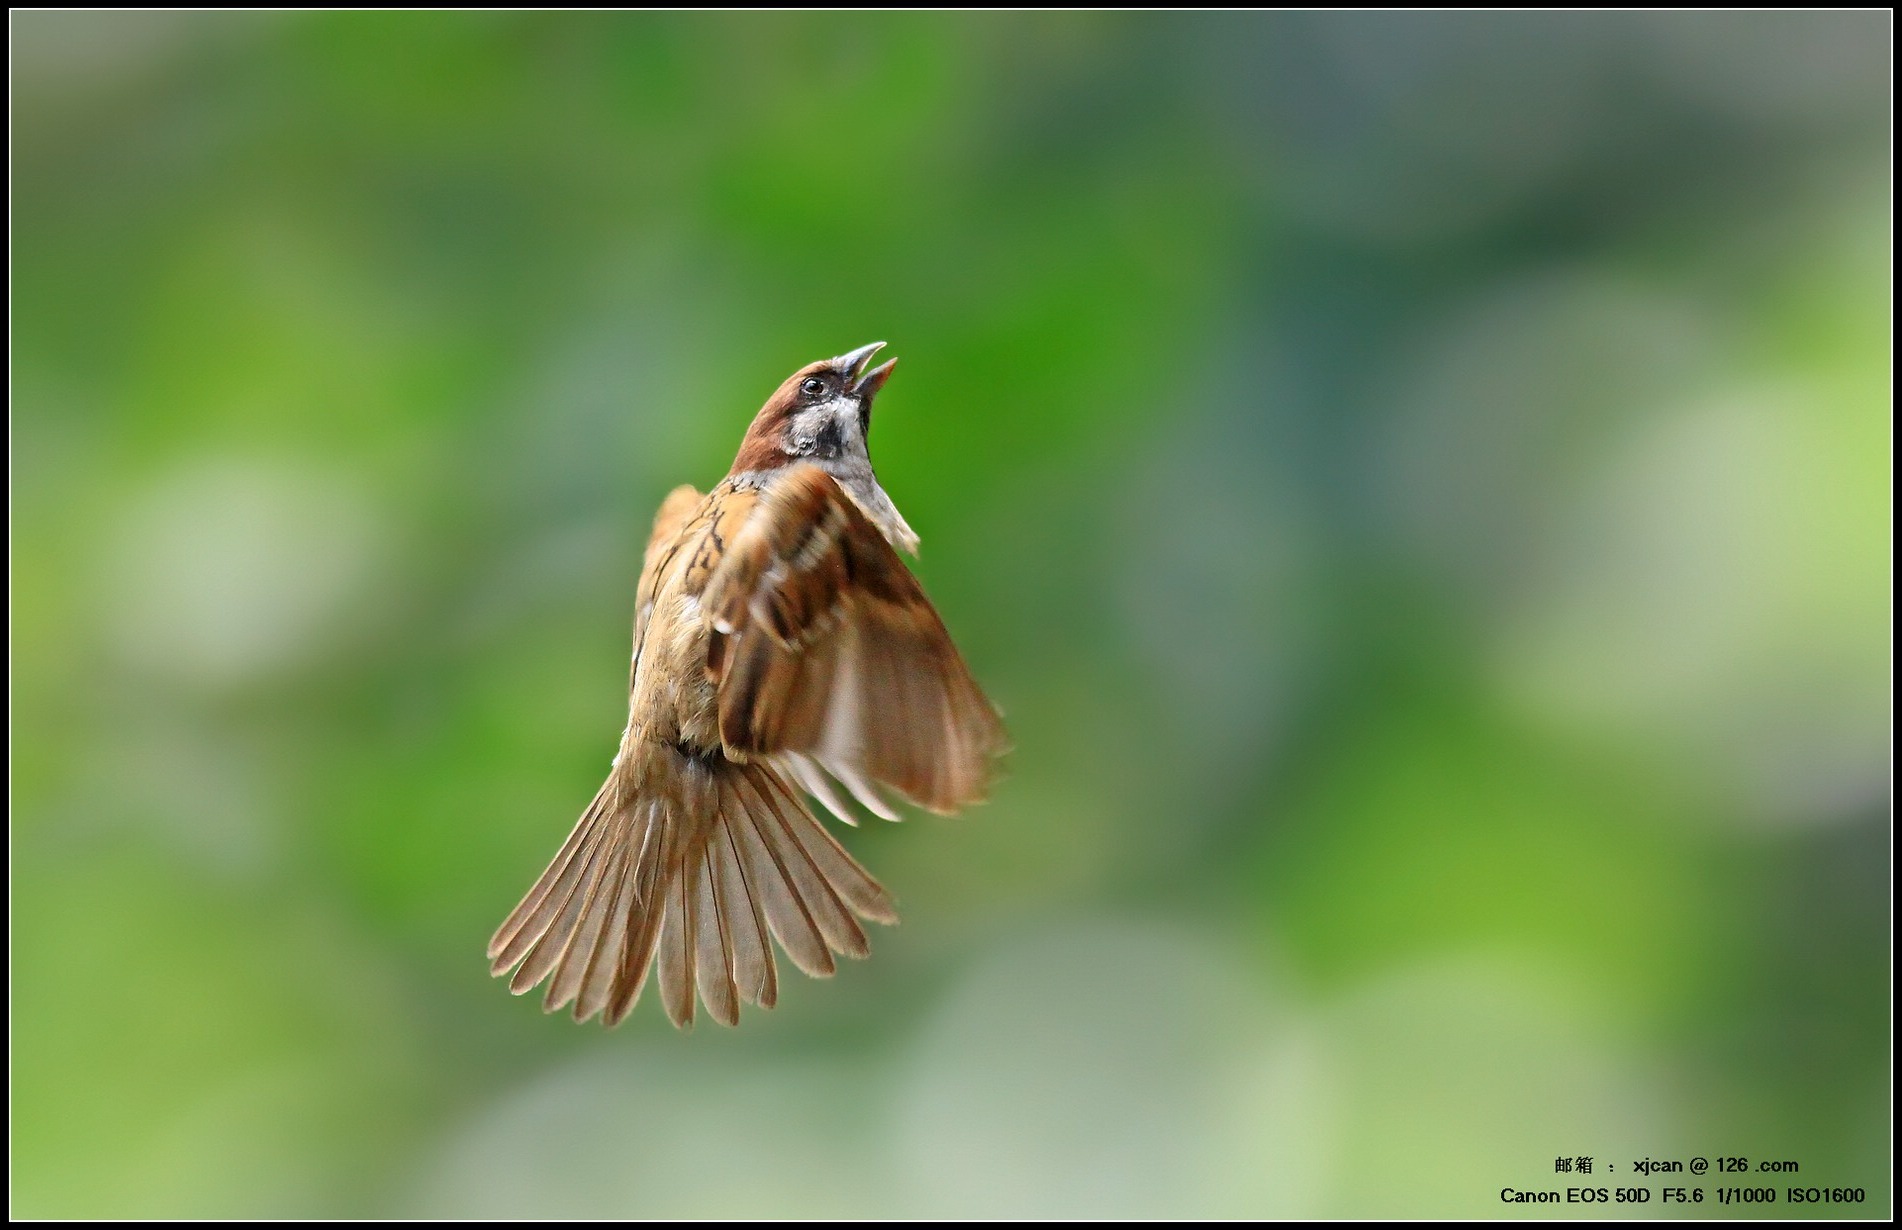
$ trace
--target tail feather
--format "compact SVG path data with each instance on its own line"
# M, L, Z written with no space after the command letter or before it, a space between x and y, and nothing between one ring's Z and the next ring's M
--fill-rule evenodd
M768 1009L775 1005L777 988L776 973L768 929L759 900L748 881L733 831L731 790L723 790L721 820L710 843L718 870L721 896L730 927L737 989L741 999Z
M627 844L612 833L620 824L619 816L605 822L603 837L590 858L590 864L565 907L517 973L517 979L527 977L531 986L543 976L529 972L543 967L551 972L543 1010L553 1011L569 1002L577 992L579 978L586 966L589 954L598 947L601 930L617 881L616 869Z
M599 875L601 851L611 839L612 819L598 815L559 873L552 866L547 874L549 881L542 898L492 964L493 973L519 961L520 965L510 983L511 993L522 995L547 975L575 929L572 904Z
M825 877L799 838L799 829L815 823L801 805L792 801L773 775L765 775L755 786L770 813L769 825L777 825L778 844L788 879L805 903L813 921L831 949L859 959L870 954L867 937L831 883Z
M660 943L655 963L663 1006L676 1027L687 1028L693 1023L695 1004L695 966L696 950L693 938L696 895L692 881L697 879L698 860L689 860L676 870L666 893L666 916L661 925Z
M587 953L574 999L573 1011L576 1021L584 1020L598 1012L604 1007L613 984L621 952L628 938L628 912L632 904L635 869L635 860L628 841L623 841L618 849L614 873L614 891L606 913ZM561 1002L557 999L544 1006L550 1010L558 1009Z
M835 953L863 957L870 947L859 921L896 922L889 896L814 817L793 782L805 783L796 766L692 760L657 745L632 782L604 785L551 864L489 944L494 974L514 972L510 988L521 994L547 979L546 1011L571 1006L577 1021L601 1014L606 1025L616 1024L630 1012L654 970L664 1008L677 1026L690 1027L699 1000L714 1020L735 1025L742 1002L770 1009L777 1001L778 981L774 943L804 972L821 978L836 971Z
M715 844L711 834L700 853L695 883L694 908L697 982L701 999L714 1019L730 1027L737 1024L739 1012L739 995L734 968L734 953L730 936L726 903L722 899L713 856Z
M888 894L803 805L782 779L772 776L771 781L783 803L780 814L787 819L806 855L822 878L855 913L868 920L888 925L896 925L897 917Z
M776 820L751 783L741 776L735 796L740 808L734 819L752 882L757 886L768 926L777 943L802 971L813 977L830 977L836 969L831 953L789 871Z
M611 782L604 784L583 814L549 866L521 902L497 930L488 947L493 974L499 974L516 964L535 940L545 931L550 898L564 881L578 873L583 846L599 835Z
M560 901L550 916L543 934L532 945L511 981L511 989L517 994L527 992L554 971L571 949L584 926L588 908L599 894L613 853L619 844L615 838L615 821L611 818L602 821L577 860L581 871L564 893L550 899Z
M661 805L657 802L649 806L649 820L645 830L650 839L633 881L634 894L628 921L628 937L603 1016L604 1023L611 1026L623 1020L638 1000L654 961L663 915L663 894L666 886L663 842L656 832L663 824Z

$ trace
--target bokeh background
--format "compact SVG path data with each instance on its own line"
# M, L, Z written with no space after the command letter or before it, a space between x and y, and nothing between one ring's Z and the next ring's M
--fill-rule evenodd
M1499 1189L1619 1183L1640 1157L1793 1159L1804 1183L1863 1187L1867 1204L1775 1212L1886 1214L1889 1199L1890 25L1887 13L1595 15L35 14L12 15L12 1194L20 1216L1502 1215ZM621 726L632 595L650 515L669 486L716 481L762 397L794 367L879 337L902 359L872 438L882 478L925 541L918 571L1011 727L1017 748L992 803L961 818L862 828L845 839L897 895L905 921L830 983L791 978L776 1011L676 1035L651 998L615 1033L546 1017L487 976L482 948L603 776Z

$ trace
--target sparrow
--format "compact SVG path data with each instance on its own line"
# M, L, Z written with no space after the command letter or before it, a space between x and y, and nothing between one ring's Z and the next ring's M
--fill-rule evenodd
M848 825L858 823L843 794L886 820L899 818L887 795L944 815L984 799L995 758L1005 750L1004 728L898 550L916 553L918 540L876 478L867 448L873 403L897 361L868 367L883 342L801 368L781 385L750 423L728 475L705 496L686 484L667 495L656 517L637 588L628 720L609 774L553 860L489 943L490 969L520 995L547 980L544 1009L616 1025L632 1010L653 967L666 1012L677 1027L691 1027L697 998L715 1020L734 1026L743 1002L772 1008L779 983L773 941L806 975L831 976L835 953L860 959L870 952L862 921L896 923L891 896L816 819L807 796Z

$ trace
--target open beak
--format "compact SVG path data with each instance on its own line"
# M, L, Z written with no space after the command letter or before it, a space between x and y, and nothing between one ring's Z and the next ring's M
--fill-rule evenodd
M895 358L867 371L866 366L874 355L885 346L885 342L874 342L834 359L834 365L846 378L846 392L869 400L878 392L888 378L896 362Z

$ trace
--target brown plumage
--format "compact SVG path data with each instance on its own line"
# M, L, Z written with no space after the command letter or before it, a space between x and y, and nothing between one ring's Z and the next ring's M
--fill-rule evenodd
M837 953L862 958L870 949L861 921L896 922L889 895L813 816L808 794L846 823L856 823L848 797L881 817L898 818L884 792L944 814L983 799L1003 728L896 546L915 551L916 539L873 475L865 443L872 403L894 363L867 370L875 344L795 372L755 416L728 476L704 497L687 485L670 492L656 518L637 592L629 720L610 774L554 859L490 942L492 968L518 995L547 980L545 1008L616 1024L633 1008L653 968L667 1014L680 1027L692 1024L697 999L721 1023L736 1024L741 1002L773 1007L779 986L774 943L807 975L829 976Z

